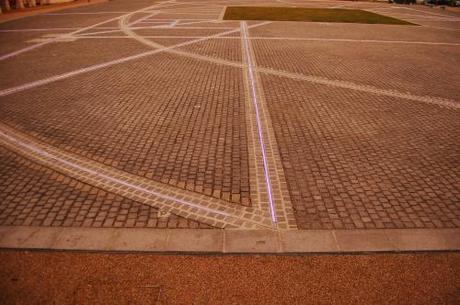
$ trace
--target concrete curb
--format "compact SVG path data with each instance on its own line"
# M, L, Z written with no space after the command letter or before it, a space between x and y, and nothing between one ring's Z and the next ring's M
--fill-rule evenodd
M190 253L329 253L374 252L429 251L460 251L460 229L419 229L343 230L290 230L282 231L260 230L225 230L189 229L95 228L47 227L31 227L11 226L9 227L0 227L0 248L9 249L36 249L98 251L131 251L173 253L181 252Z

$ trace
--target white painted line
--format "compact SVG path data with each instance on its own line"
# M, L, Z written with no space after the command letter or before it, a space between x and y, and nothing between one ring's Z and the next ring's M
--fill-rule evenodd
M180 18L180 20L185 20L185 21L189 20L198 21L205 21L216 20L214 19L208 19L196 18L192 19L188 18ZM179 19L167 18L159 18L157 17L156 19L152 19L152 20L157 21L174 21Z
M139 37L150 39L164 39L162 38L169 39L195 39L204 38L208 36L141 36ZM136 39L135 37L127 36L78 36L79 39Z
M65 165L79 172L84 172L93 176L104 179L129 188L167 200L176 202L215 214L222 215L226 217L234 217L231 215L222 211L206 207L183 200L179 198L163 194L131 183L103 173L67 160L46 151L36 146L24 142L17 138L11 136L0 130L0 136L7 139L19 146L35 153L39 155Z
M154 11L145 16L132 22L127 25L130 26L131 26L136 24L140 22L142 22L152 17L153 16L157 15L161 12L159 11ZM130 17L134 14L128 14L123 17L124 18L128 16Z
M215 21L213 20L205 20L203 21L198 21L188 22L182 23L181 21L178 25L182 26L183 25L189 25L194 24L207 23ZM185 19L180 19L183 20Z
M0 61L4 60L35 49L53 42L57 40L58 38L54 39L51 39L22 49L0 56ZM87 27L81 28L77 30L70 33L63 34L63 36L71 36L82 32L106 23L117 20L118 20L126 15L122 15L97 23ZM171 2L173 0L171 0L167 1L161 2L155 5L144 8L130 13L128 14L133 14L139 12L141 12L146 9L149 9L160 6L167 3Z
M250 40L265 40L306 41L334 42L345 42L368 43L374 43L403 44L437 45L459 46L460 42L457 43L453 42L440 42L418 41L402 41L394 40L396 41L384 40L367 40L345 39L312 38L283 37L267 37L253 36L247 38ZM160 35L139 35L140 37L147 38L169 38L173 39L178 38L187 38L194 39L208 37L206 36L182 36ZM127 36L89 36L93 34L106 33L104 32L93 32L95 33L83 34L79 35L78 38L105 38L109 39L114 38L122 38L133 39L133 37ZM240 39L240 37L234 36L226 36L224 37L216 37L212 39ZM134 29L144 29L144 27L137 27ZM109 32L116 32L122 30L115 30L113 31L106 31ZM151 27L145 27L145 29L148 29ZM217 27L220 28L228 28L226 27Z
M308 81L308 82L341 88L365 92L378 95L398 98L431 104L432 104L451 109L460 109L460 102L450 99L438 97L424 96L415 95L410 93L405 93L391 89L382 89L370 85L358 84L352 82L330 79L323 77L281 71L268 68L256 67L256 71L263 73L300 80Z
M52 41L55 41L55 39L50 39L34 45L32 45L30 46L13 52L0 56L0 61L13 57L26 52L33 50L49 43Z
M263 130L257 97L257 91L256 78L254 75L254 67L251 52L251 47L248 39L248 31L246 22L242 21L240 24L242 36L244 51L245 49L245 58L248 68L248 74L250 81L251 94L253 104L255 112L258 131L258 135L260 147L262 154L263 163L264 167L264 173L268 197L271 217L273 223L276 227L277 220L273 195L272 187L270 179L268 163L266 149L264 141Z
M109 67L122 63L138 59L165 51L180 47L185 46L217 37L234 33L241 31L238 29L234 30L228 31L213 35L208 36L190 41L185 42L174 45L153 50L107 62L87 67L66 73L47 78L6 89L0 91L0 97L6 96L12 94L47 84L65 79L82 74ZM268 23L266 22L258 24L250 26L252 27L258 26ZM153 47L157 47L156 45Z
M118 27L117 29L104 31L99 31L87 33L77 35L74 37L80 38L84 38L85 36L89 36L97 34L104 34L117 32L121 32L121 31ZM109 37L111 36L106 36Z
M58 31L75 30L80 28L74 28L68 27L70 28L42 28L18 29L6 29L0 30L0 32L27 32L44 31Z
M189 18L180 18L180 20L189 21L187 20L196 21L202 21L206 22L207 21L212 21L216 19L210 19L194 18L193 19ZM174 21L179 19L168 18L164 18L158 17L155 19L153 20L160 21L166 21L164 22L170 21Z
M336 42L346 42L369 43L379 43L402 44L410 44L433 45L450 45L455 46L460 45L460 43L442 42L435 42L413 41L391 40L381 40L359 39L351 39L329 38L307 38L285 37L251 37L250 40L281 40L304 41L313 41Z
M42 15L48 16L52 16L67 15L90 15L109 14L125 14L130 12L115 12L107 11L104 11L100 12L83 12L65 13L46 13Z
M177 12L169 12L165 10L163 13L163 14L168 15L217 15L217 13L199 13L201 14L190 12L179 13Z
M130 12L114 12L106 11L104 12L83 12L65 13L46 13L42 15L47 16L51 16L68 15L90 15L109 14L125 14Z
M132 29L138 30L141 29L153 29L157 28L172 29L174 30L179 29L198 29L211 30L228 29L232 29L235 27L224 27L226 26L220 27L208 27L190 26L186 26L178 25L180 26L175 26L172 24L163 24L165 25L161 25L146 27L133 27Z
M136 22L136 24L167 24L170 22L168 21L159 21L155 20L157 21L146 21Z

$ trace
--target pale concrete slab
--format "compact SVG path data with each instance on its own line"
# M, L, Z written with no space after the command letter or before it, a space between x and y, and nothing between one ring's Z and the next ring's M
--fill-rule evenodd
M134 251L167 251L168 230L152 230L146 229L126 230L120 229L115 232L116 237L112 240L109 246L110 250L118 250L122 251L128 248Z
M336 237L339 251L344 252L367 251L394 251L395 247L386 234L385 230L340 230L333 233Z
M10 227L3 231L3 235L0 240L0 248L14 248L37 249L45 249L52 248L58 236L61 232L61 228L41 227Z
M458 250L460 247L460 233L458 229L430 230L425 230L421 229L419 230L390 230L387 233L388 237L398 250L405 251L410 250L414 251L437 250Z
M224 232L225 242L224 253L262 253L267 252L271 253L280 252L279 237L278 233L274 231L266 230L251 231L235 230L229 230Z
M90 228L65 228L58 237L53 244L53 248L58 249L69 249L92 250L110 250L112 242L116 236L114 233L116 233L114 229L105 229L101 228L96 231Z
M333 232L329 231L319 230L308 230L302 231L293 231L281 232L281 241L282 249L286 252L334 252L339 251L339 248Z
M200 252L204 249L206 249L206 252L222 252L223 246L223 230L198 230L187 229L183 230L168 230L168 240L166 248L166 251L175 252Z
M134 251L169 253L314 253L322 252L333 253L368 252L396 252L419 251L460 251L460 229L414 230L405 229L401 230L314 230L310 231L239 230L169 229L121 228L82 228L36 227L13 226L9 227L0 227L0 248L13 249L87 250L94 251Z

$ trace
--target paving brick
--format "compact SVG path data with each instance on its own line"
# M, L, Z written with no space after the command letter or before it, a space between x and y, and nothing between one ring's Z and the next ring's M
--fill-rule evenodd
M460 195L458 187L460 168L456 157L459 153L459 120L456 111L419 103L415 103L365 94L343 89L334 89L279 77L263 76L263 85L286 176L294 207L298 226L303 229L342 229L347 219L347 227L362 228L447 228L456 226L452 220L460 216Z
M49 169L35 164L23 158L0 147L0 202L0 225L12 225L19 226L23 225L44 226L100 227L146 227L157 228L157 210L149 206L144 206L135 202L119 196L114 196L102 190L83 184L78 182L79 187L71 186L74 181L54 172ZM179 228L178 221L180 220L180 228L198 227L209 228L209 226L201 224L171 214L168 228ZM121 213L127 213L133 211L131 219L121 218L123 220L115 222L115 218L110 217L106 211L111 209L114 201L120 202L124 206L117 211ZM39 189L41 192L24 192L24 185ZM53 204L43 204L50 203L53 197L57 199ZM90 192L95 192L98 196L91 196ZM84 209L90 210L88 214ZM18 206L16 201L21 202ZM68 183L63 183L64 179Z
M51 164L50 160L6 143L0 150L0 225L166 228L210 228L209 224L219 227L251 229L262 224L266 227L273 225L269 216L265 175L258 137L263 135L276 210L280 219L278 229L362 230L407 228L454 228L460 226L458 146L459 139L458 100L458 35L452 25L456 17L445 11L435 18L422 12L402 10L380 3L347 3L343 5L378 11L383 8L386 14L420 23L422 27L288 22L276 22L248 29L248 45L253 48L244 56L241 32L236 32L159 53L0 97L0 121L28 138L29 142L85 166L86 173ZM81 32L86 36L75 36L22 53L0 62L0 88L4 89L152 49L120 27L120 20L113 20ZM153 43L169 46L221 33L240 26L240 22L215 20L229 1L218 1L214 5L178 3L145 20L163 22L171 27L155 28L144 23L134 24L132 31ZM124 14L78 14L94 10L88 7L68 10L72 15L35 16L0 25L0 55L25 47L54 33L72 32L54 27L83 27ZM134 191L130 185L151 187L186 201L192 198L201 208L179 205L160 211L145 203L145 191ZM131 11L153 5L151 0L111 1L100 6L107 12ZM123 180L124 185L88 178L88 168ZM253 87L258 100L262 130L256 124L256 112L251 103ZM196 216L203 207L231 213L231 224L224 214L210 216L208 211ZM254 62L254 87L250 83L247 54ZM150 14L144 10L122 20L136 21ZM329 6L324 2L306 3L302 6ZM256 3L285 4L266 0ZM22 32L41 27L46 30ZM247 22L250 28L260 22ZM234 245L239 249L249 245Z

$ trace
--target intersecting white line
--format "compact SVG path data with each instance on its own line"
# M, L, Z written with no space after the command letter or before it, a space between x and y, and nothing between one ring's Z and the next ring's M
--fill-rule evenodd
M239 28L232 30L223 32L216 34L193 40L166 47L161 48L133 55L115 60L102 63L90 66L80 69L47 78L41 80L35 81L14 87L6 89L0 91L0 97L10 95L22 91L54 82L89 72L112 66L122 63L142 58L151 55L165 51L196 43L207 40L217 37L234 33L241 31ZM266 22L252 25L249 27L255 27L260 26L266 24Z
M433 45L460 46L460 42L441 42L419 41L388 40L353 39L327 38L312 38L290 37L273 37L253 36L247 38L250 40L274 40L297 41L308 41L331 42L349 42L354 43L397 44L408 44ZM133 37L127 36L94 36L92 35L105 33L118 32L122 30L118 29L117 30L96 32L92 32L87 34L81 34L77 36L79 39L88 38L97 38L118 39L116 38L134 39ZM188 38L193 39L207 37L205 36L183 36L161 35L138 35L144 38ZM240 39L240 37L227 36L225 37L217 37L214 39L233 40ZM232 27L205 27L208 29L223 29L230 28ZM149 29L152 27L135 27L131 29ZM181 27L180 23L176 28L182 29L193 28L191 27ZM195 28L202 28L200 27L192 27Z
M165 1L145 8L134 11L124 15L115 17L86 27L84 27L70 33L63 34L63 36L71 36L106 23L117 20L127 15L135 13L144 11L144 10L162 6L167 3L172 2L172 0L168 0L170 1ZM13 57L18 55L35 49L53 42L58 41L59 37L55 37L57 38L47 40L42 42L22 49L0 56L0 61ZM169 5L178 5L174 3Z

